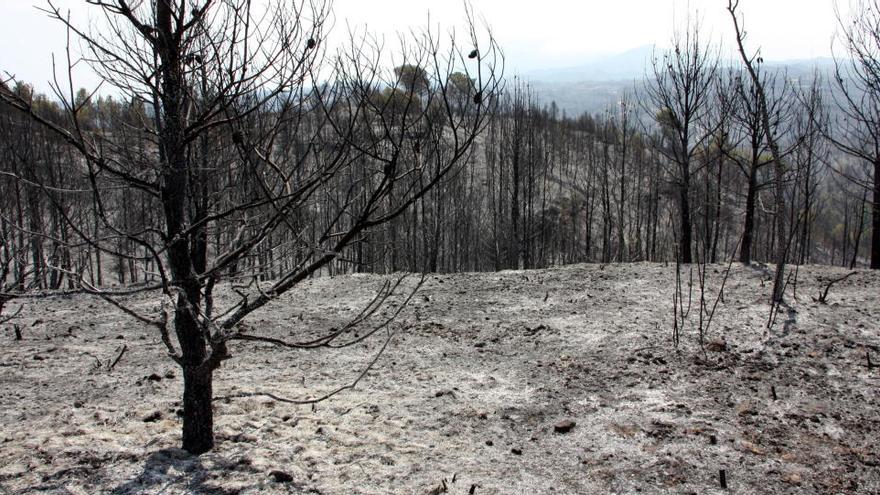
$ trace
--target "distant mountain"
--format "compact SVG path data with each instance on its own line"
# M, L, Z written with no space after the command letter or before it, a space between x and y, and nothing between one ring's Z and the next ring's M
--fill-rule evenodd
M536 82L552 82L556 83L567 82L602 81L642 79L649 64L654 50L654 45L645 45L620 54L602 57L583 65L568 68L536 70L523 74L523 79Z
M826 83L830 81L835 69L834 59L827 57L822 58L806 59L779 61L768 61L765 67L769 70L780 70L785 72L789 79L800 81L807 84L812 80L813 74L817 72L823 77ZM848 67L843 67L846 74Z
M651 59L655 50L654 45L646 45L615 55L600 57L579 66L565 68L536 70L525 73L520 77L529 83L539 102L546 105L555 102L560 110L571 116L579 115L586 112L592 114L600 113L616 103L624 92L637 93L641 91L646 75L651 75ZM809 84L812 79L813 73L817 72L825 78L826 85L830 83L834 68L834 61L830 58L807 59L778 61L767 61L764 66L769 70L784 70L789 78L803 85ZM739 61L729 61L723 65L732 65Z

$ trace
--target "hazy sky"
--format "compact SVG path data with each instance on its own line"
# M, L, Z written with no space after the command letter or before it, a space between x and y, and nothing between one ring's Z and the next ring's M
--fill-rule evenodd
M473 9L489 23L506 54L508 73L538 69L574 66L598 55L618 53L647 44L664 45L669 39L675 26L682 25L688 14L701 19L708 35L729 45L731 26L725 10L726 0L472 0ZM741 11L745 15L749 46L757 48L760 44L765 59L774 60L830 56L831 39L836 29L834 6L836 2L845 12L850 0L741 0ZM8 71L43 88L51 75L51 54L63 55L65 34L59 23L51 21L32 6L45 4L45 0L0 0L0 71ZM336 27L331 36L344 34L346 23L356 26L366 25L372 30L390 36L396 31L426 24L430 12L431 25L461 23L463 4L454 0L335 0ZM85 22L92 7L86 7L84 0L55 0L56 4L70 10L73 18Z

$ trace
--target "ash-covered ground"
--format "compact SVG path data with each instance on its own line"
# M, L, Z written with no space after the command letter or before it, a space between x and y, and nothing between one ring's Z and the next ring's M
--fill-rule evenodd
M266 392L293 399L315 397L353 381L386 340L384 330L363 344L336 350L292 351L265 344L233 343L232 357L215 375L217 448L197 458L179 450L181 377L155 332L101 300L86 296L28 299L17 322L24 338L15 341L11 322L3 329L0 380L0 493L408 493L880 493L880 368L868 368L868 354L880 364L880 272L861 271L831 288L826 305L813 301L828 280L848 273L837 268L800 267L796 299L790 290L773 329L767 332L770 269L734 265L708 335L706 351L699 350L695 328L685 329L678 350L671 345L674 266L644 264L582 265L547 270L430 276L393 326L397 333L378 362L357 386L313 407L279 403L265 397L221 399L241 393ZM356 315L388 277L359 275L312 280L247 319L251 333L295 340L337 327ZM160 307L158 294L142 294L123 301L139 311L152 315ZM709 266L711 304L726 265ZM127 349L111 372L106 369L125 344ZM719 471L724 469L728 489L720 487ZM412 288L418 276L403 283Z

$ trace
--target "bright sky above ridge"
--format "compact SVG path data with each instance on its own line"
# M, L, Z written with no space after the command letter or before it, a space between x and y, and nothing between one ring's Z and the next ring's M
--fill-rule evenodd
M475 13L487 20L505 52L508 73L576 66L598 56L618 53L649 44L666 45L676 25L683 26L689 12L692 18L701 18L707 38L729 44L731 25L725 9L727 0L471 0ZM834 8L835 2L845 14L850 0L741 0L741 11L745 15L749 47L760 47L766 60L784 60L831 56L831 38L837 27ZM45 6L45 0L0 0L0 71L11 72L45 90L45 81L51 78L51 53L63 57L65 34L61 25L50 20L33 6ZM463 3L451 0L336 0L334 8L336 23L333 35L342 35L347 23L353 26L367 25L371 30L393 40L395 31L426 25L429 11L431 24L444 26L460 24L463 17ZM95 8L87 6L84 0L54 0L57 5L71 11L72 18L84 23ZM89 76L83 75L83 85L89 85Z

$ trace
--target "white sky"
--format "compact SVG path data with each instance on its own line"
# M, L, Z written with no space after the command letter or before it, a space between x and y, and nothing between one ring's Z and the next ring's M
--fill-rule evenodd
M508 73L575 66L594 56L617 53L648 44L666 45L676 25L681 26L688 14L702 19L706 34L729 45L731 25L725 9L728 0L472 0L473 10L490 24L506 55ZM741 11L745 17L749 47L760 47L766 60L794 59L830 56L831 39L837 27L834 11L835 2L845 11L851 0L741 0ZM45 0L0 0L0 73L10 72L44 90L51 75L51 53L63 58L65 34L59 23L50 20L33 5L45 5ZM432 26L460 24L463 17L463 3L456 0L335 0L336 27L331 36L343 36L347 22L354 26L365 25L393 40L395 31L426 25L429 11ZM57 5L70 10L73 19L85 22L92 7L86 7L84 0L54 0ZM91 78L83 74L83 85L88 86Z

